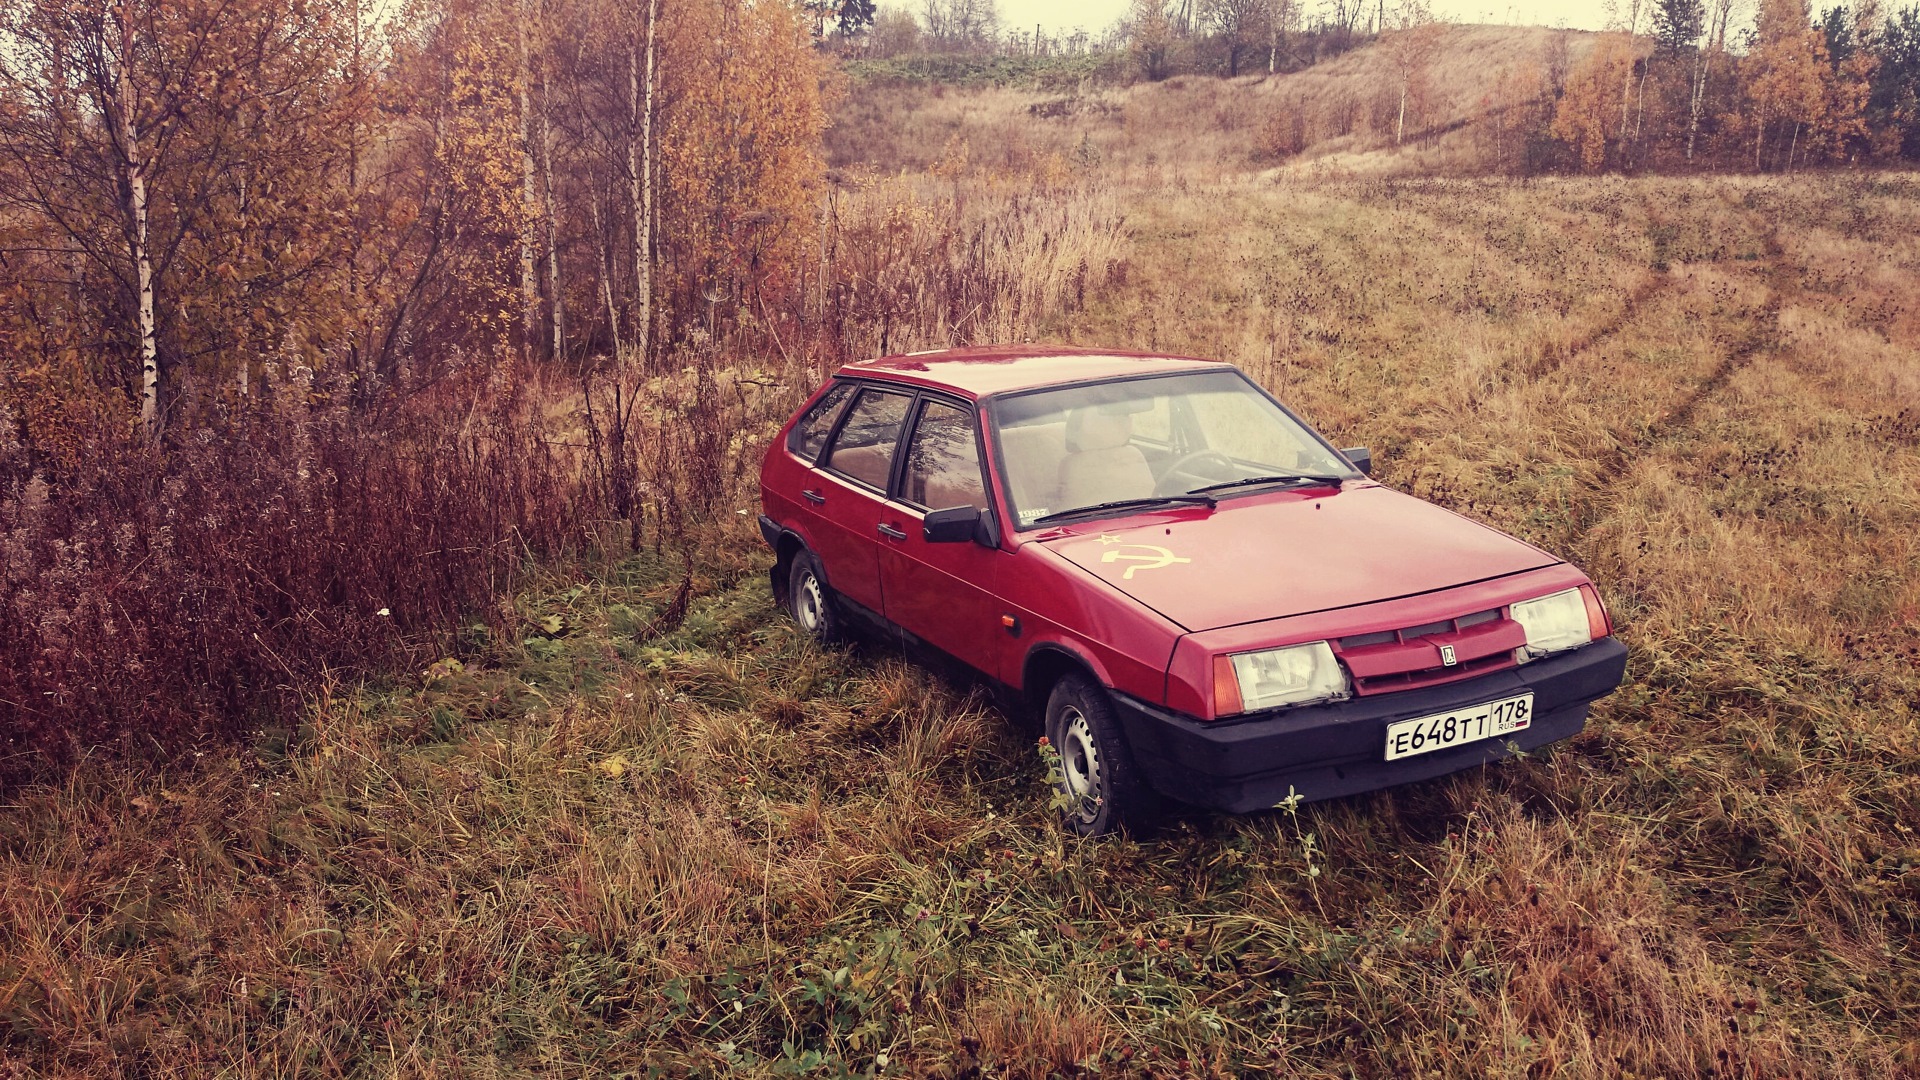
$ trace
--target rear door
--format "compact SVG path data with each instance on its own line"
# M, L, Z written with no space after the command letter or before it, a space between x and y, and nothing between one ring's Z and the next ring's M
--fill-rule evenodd
M813 538L815 550L824 566L830 586L845 599L865 610L857 613L878 616L884 611L879 560L882 520L891 516L884 499L893 474L897 447L914 399L913 394L865 385L851 402L802 495L817 523Z
M880 562L887 618L914 636L983 672L994 673L1006 631L1001 622L1002 609L994 598L995 578L1006 555L999 550L972 543L929 544L921 528L926 512L959 506L988 507L975 410L959 402L925 395L921 402L908 440L888 521L896 527L880 537Z
M804 490L820 495L819 478L814 468L845 407L858 389L858 384L837 380L823 390L789 429L783 453L770 449L763 467L761 488L764 512L780 526L794 528L811 543L823 525L813 500L800 494Z

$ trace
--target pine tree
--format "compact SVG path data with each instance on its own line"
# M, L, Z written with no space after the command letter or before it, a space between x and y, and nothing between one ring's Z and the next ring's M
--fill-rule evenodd
M1678 54L1697 47L1705 29L1706 19L1706 0L1656 0L1652 18L1653 35L1660 48L1671 54Z
M1871 153L1867 113L1874 75L1880 63L1873 45L1869 9L1860 13L1838 5L1825 11L1820 26L1829 65L1824 125L1818 134L1823 152L1855 162Z
M1920 160L1920 6L1913 6L1888 15L1875 41L1879 64L1873 77L1867 110L1868 121L1877 150L1884 155Z
M844 38L849 38L865 32L874 25L877 13L877 6L875 0L841 0L836 16L836 31Z

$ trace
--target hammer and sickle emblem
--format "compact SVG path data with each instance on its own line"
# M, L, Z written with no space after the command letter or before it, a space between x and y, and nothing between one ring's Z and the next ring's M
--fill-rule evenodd
M1177 563L1191 563L1189 558L1175 556L1170 550L1156 545L1136 544L1126 544L1123 549L1104 551L1101 562L1112 563L1123 561L1134 564L1125 568L1123 579L1130 580L1137 571L1145 569L1158 569ZM1129 554L1126 547L1151 554Z

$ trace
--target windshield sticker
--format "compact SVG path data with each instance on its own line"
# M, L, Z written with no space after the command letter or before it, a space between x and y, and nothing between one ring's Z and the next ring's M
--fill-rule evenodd
M1049 507L1030 508L1019 511L1019 517L1021 524L1028 524L1047 515L1051 512Z
M1130 580L1138 570L1158 569L1177 563L1190 563L1191 559L1174 555L1169 549L1155 545L1139 544L1125 544L1123 548L1104 552L1101 559L1103 563L1127 562L1133 564L1127 566L1123 574L1123 580ZM1152 554L1128 554L1128 548Z

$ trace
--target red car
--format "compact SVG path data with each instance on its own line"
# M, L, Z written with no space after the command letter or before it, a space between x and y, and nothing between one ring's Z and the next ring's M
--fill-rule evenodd
M963 349L848 364L784 427L763 461L761 531L776 554L773 590L802 629L829 642L861 623L906 644L931 647L986 675L1013 703L1038 713L1057 753L1068 827L1089 835L1147 821L1160 797L1236 812L1341 796L1454 772L1571 736L1583 728L1589 705L1622 682L1626 653L1592 584L1576 567L1531 545L1368 479L1369 453L1335 448L1232 365L1188 358L1042 347Z

